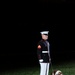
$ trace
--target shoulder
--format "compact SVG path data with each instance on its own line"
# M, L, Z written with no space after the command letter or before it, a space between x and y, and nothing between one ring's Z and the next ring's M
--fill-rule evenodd
M37 48L40 49L42 48L43 44L42 40L40 40L37 45Z
M42 43L43 45L43 41L41 40L37 43L41 45Z

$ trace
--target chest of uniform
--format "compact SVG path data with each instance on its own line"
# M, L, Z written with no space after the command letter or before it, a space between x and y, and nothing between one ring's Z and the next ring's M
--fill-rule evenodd
M48 50L48 46L47 43L43 42L42 45L42 50L47 51Z

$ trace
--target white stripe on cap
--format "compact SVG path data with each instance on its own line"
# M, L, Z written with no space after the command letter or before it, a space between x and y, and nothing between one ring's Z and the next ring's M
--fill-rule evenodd
M48 34L50 32L48 31L43 31L39 33L43 34Z

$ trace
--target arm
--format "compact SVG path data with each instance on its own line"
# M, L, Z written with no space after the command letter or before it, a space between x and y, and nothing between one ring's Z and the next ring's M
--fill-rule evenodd
M49 54L50 54L49 58L49 62L51 62L51 58L50 49L50 42L49 45Z
M38 43L37 48L37 53L39 61L39 62L43 62L42 55L41 56L42 52L42 47L41 43Z

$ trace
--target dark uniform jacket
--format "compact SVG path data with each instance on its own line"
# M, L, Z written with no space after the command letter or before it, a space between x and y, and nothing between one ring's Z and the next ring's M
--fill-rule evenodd
M39 41L37 47L37 52L38 60L43 59L44 64L46 62L51 62L49 61L50 57L50 43L49 46L49 53L45 53L48 52L48 46L45 40L43 40L43 39Z

